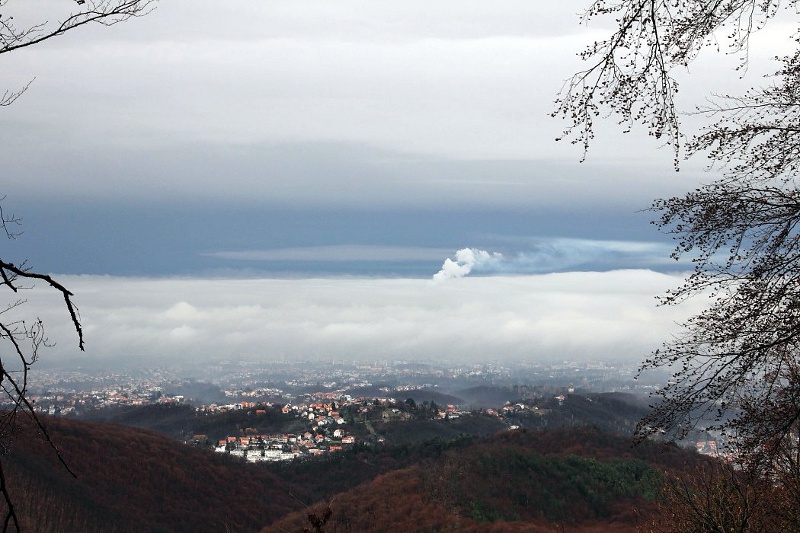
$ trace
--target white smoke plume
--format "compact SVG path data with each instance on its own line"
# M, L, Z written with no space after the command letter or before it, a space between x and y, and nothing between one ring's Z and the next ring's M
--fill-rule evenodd
M433 276L433 281L442 281L451 279L464 277L474 270L490 267L493 271L502 260L503 262L503 256L499 253L490 253L486 251L467 248L456 251L455 260L448 258L444 262L440 271Z
M672 247L657 243L556 238L554 239L532 239L527 244L527 250L508 256L496 252L490 253L482 250L467 248L458 251L454 260L449 258L445 260L440 271L433 276L434 281L439 281L463 277L477 271L485 275L524 275L576 271L605 271L644 268L657 269L667 267L674 270L674 261L668 258Z

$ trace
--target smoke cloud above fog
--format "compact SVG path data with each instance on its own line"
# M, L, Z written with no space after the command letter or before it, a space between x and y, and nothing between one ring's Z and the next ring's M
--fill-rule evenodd
M433 275L433 280L439 282L464 277L471 274L484 275L522 275L572 271L604 271L634 268L650 268L669 265L674 268L674 262L669 259L670 246L656 243L549 238L533 240L527 244L527 249L511 254L492 252L475 248L465 248L458 250L453 258L446 258L439 272Z
M442 281L444 280L463 277L467 275L474 269L494 270L503 262L503 256L499 253L491 253L481 250L476 250L469 248L464 248L456 252L454 260L447 258L444 262L440 271L433 276L433 281Z

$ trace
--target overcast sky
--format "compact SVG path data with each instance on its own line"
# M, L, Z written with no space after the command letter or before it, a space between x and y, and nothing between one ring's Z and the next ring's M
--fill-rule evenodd
M577 147L553 141L565 124L548 116L562 81L580 66L574 54L609 26L578 24L586 0L557 2L453 0L421 1L161 1L148 16L109 28L87 28L2 57L2 83L12 91L35 79L22 98L0 112L4 210L23 217L22 237L2 245L3 260L28 259L35 269L70 276L88 333L89 355L166 352L207 356L228 346L251 357L291 357L436 355L450 348L469 360L555 354L641 357L667 335L676 315L651 315L654 295L669 286L683 267L669 263L670 242L648 224L652 214L640 212L655 198L679 194L715 177L704 172L702 160L686 162L679 174L671 168L672 155L640 130L624 136L611 119L605 122L585 163ZM686 78L679 105L688 110L708 94L743 86L728 69L735 62L718 56L700 62ZM53 20L74 6L67 0L15 1L2 8L19 22ZM788 48L787 33L778 28L756 40L751 55L751 77L770 70L765 59ZM214 323L225 327L220 346L206 338ZM630 281L625 295L618 295L620 275ZM459 319L447 319L451 305Z

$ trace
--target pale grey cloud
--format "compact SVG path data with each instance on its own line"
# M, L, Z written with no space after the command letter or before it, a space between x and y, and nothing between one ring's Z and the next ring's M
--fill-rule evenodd
M3 191L13 196L104 201L179 203L222 201L248 205L321 206L374 209L381 207L405 208L552 209L578 209L590 213L616 208L631 212L648 206L654 197L678 195L697 181L691 173L674 173L668 160L660 167L650 164L628 168L599 164L581 166L554 160L515 160L469 161L404 154L359 144L343 143L290 143L242 145L200 144L118 151L89 146L86 150L74 150L68 146L59 146L54 137L45 157L40 146L27 137L17 138L9 131L0 131L0 146L15 153L6 159L5 172L16 177Z
M282 248L268 250L218 251L203 254L214 257L243 261L302 261L325 262L369 261L388 261L392 262L405 261L435 260L450 251L438 248L391 246L346 245L329 245L323 246Z
M27 95L2 113L10 127L0 131L0 151L7 173L16 176L13 194L175 201L200 197L289 204L370 205L452 205L484 202L493 206L596 201L622 202L616 196L650 198L668 182L696 184L697 168L688 167L680 176L669 175L671 153L654 151L652 142L639 136L600 138L589 167L578 168L579 152L569 144L552 142L564 125L548 116L556 90L578 64L575 53L603 27L580 28L576 15L584 5L577 1L546 6L517 0L499 6L482 1L396 2L368 0L326 4L315 2L161 2L151 15L113 28L92 28L4 58L4 84L20 85L37 76ZM47 13L54 6L66 2L38 2ZM503 162L498 168L487 169L485 162Z
M0 151L7 174L16 176L17 194L179 200L189 197L248 199L285 203L324 202L331 204L476 202L479 197L496 206L581 201L618 202L618 196L650 198L683 191L704 180L701 161L686 164L680 176L669 171L672 154L643 135L621 136L612 120L599 124L596 145L583 169L574 164L582 155L570 144L552 142L564 125L548 116L560 83L580 66L575 53L609 28L603 21L580 27L577 15L587 4L581 0L547 4L518 0L496 4L479 1L406 2L367 0L328 3L233 0L229 2L161 2L151 15L110 28L89 28L4 57L4 83L14 89L37 77L27 95L2 112L6 126L0 133ZM708 92L724 93L743 82L728 73L735 60L710 53L692 71L680 95L682 108L690 109ZM392 172L392 158L406 165L409 158L426 158L464 172L462 162L503 161L519 167L570 163L556 176L528 168L527 175L502 169L465 176L452 171L437 173L423 165L418 176ZM778 25L754 38L750 59L751 77L768 70L767 58L786 49L786 27ZM22 21L55 20L55 13L71 10L70 1L12 3ZM330 145L343 146L342 164L331 166ZM297 146L305 146L305 165L296 164ZM353 160L363 164L353 173Z

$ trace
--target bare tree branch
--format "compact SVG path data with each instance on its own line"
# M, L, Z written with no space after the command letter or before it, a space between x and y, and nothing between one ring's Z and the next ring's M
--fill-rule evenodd
M71 30L92 23L97 23L107 26L111 26L135 17L142 16L150 12L154 4L154 0L108 0L97 1L89 0L76 4L81 7L80 11L72 13L51 28L46 22L23 28L18 28L14 25L13 17L4 17L0 14L0 54L10 52L40 43L46 40L62 35ZM0 9L5 6L5 2L0 5Z
M51 438L28 397L29 371L38 358L40 349L49 346L42 322L37 318L31 322L16 319L4 320L6 313L20 308L26 301L15 297L0 313L0 343L8 349L0 351L0 402L6 410L0 413L0 452L5 453L9 451L16 426L17 415L23 414L31 419L60 462L70 474L75 475ZM46 21L28 26L17 26L13 16L8 14L10 0L0 0L0 54L6 53L32 46L92 23L109 26L149 13L154 7L154 0L76 0L75 5L79 9L52 24ZM48 274L33 271L24 263L18 264L0 259L0 289L5 288L15 295L23 289L30 289L26 282L43 282L63 298L71 323L77 334L79 349L84 350L84 337L78 309L73 300L74 294ZM0 459L0 499L5 502L6 512L2 524L3 532L12 530L19 532L21 527ZM7 215L0 204L0 226L8 239L19 236L20 219L13 215ZM0 96L0 107L11 105L30 86L30 82L19 90L8 90Z
M680 437L697 425L722 432L728 442L727 451L749 477L737 474L721 480L707 472L698 485L675 485L673 493L683 496L685 514L692 519L669 531L750 531L754 515L767 520L774 516L753 514L758 488L786 497L784 531L800 528L796 509L800 507L800 334L800 68L800 36L794 53L775 59L780 67L763 84L740 95L715 95L693 113L708 124L681 147L682 134L674 97L679 87L673 75L686 67L708 46L741 56L736 75L747 69L750 37L772 20L783 6L796 17L799 0L594 0L584 19L615 16L615 29L607 39L595 42L580 55L589 66L569 79L560 92L553 114L569 121L563 135L587 151L594 136L594 118L603 114L616 114L627 129L641 123L656 139L664 137L674 150L676 168L683 149L688 157L704 154L720 178L685 195L655 201L651 208L658 218L652 223L677 241L672 258L689 261L694 268L681 285L662 296L661 304L674 305L696 296L709 298L707 308L684 323L680 332L642 364L641 370L669 368L673 377L659 392L652 412L636 428L641 439L660 431Z
M141 17L151 12L155 7L156 0L80 0L74 4L80 8L52 24L45 21L31 25L18 27L13 16L7 13L9 0L0 0L0 54L11 52L38 44L45 41L62 35L74 29L94 23L106 26L112 26L135 17ZM6 90L0 97L0 107L9 106L27 90L33 81L33 79L20 88L13 90Z
M566 80L559 93L552 116L561 116L568 124L559 139L566 138L581 146L585 156L594 137L594 119L614 113L627 132L636 124L645 125L649 134L673 147L677 167L681 149L681 133L679 116L674 104L679 85L672 73L677 68L686 68L705 47L718 47L717 35L727 35L728 51L741 54L740 69L747 69L750 37L776 15L781 3L777 0L719 0L711 2L704 0L621 0L615 1L595 0L583 16L584 23L599 18L615 18L616 30L607 38L590 45L578 56L589 65ZM789 0L786 7L794 7L798 0Z

